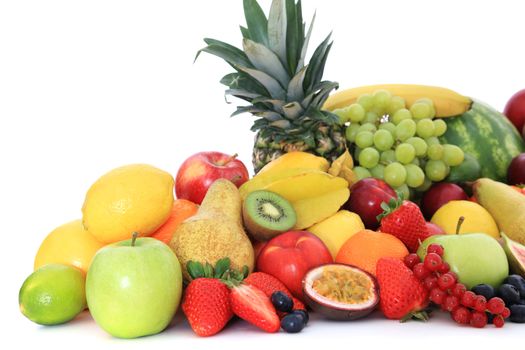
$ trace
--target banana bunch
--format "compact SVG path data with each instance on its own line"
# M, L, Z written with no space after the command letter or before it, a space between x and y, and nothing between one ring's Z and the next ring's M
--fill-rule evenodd
M323 109L331 111L348 106L357 101L358 97L364 94L371 94L378 90L387 90L396 96L403 97L409 106L419 99L424 98L428 98L433 101L436 112L436 116L441 118L457 116L463 114L471 108L472 100L469 98L449 89L438 87L421 85L405 84L382 84L380 85L373 85L365 86L343 90L331 95L325 103Z

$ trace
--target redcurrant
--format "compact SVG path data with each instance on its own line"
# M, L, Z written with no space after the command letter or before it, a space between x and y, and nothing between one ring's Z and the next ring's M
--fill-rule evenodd
M416 278L420 279L418 280L423 280L428 276L430 275L430 271L425 267L423 263L419 262L421 263L417 263L413 268L413 272Z
M488 321L487 314L486 316L485 312L474 311L471 316L470 324L474 327L478 328L482 328L485 327Z
M410 269L413 269L414 266L421 261L418 255L414 253L408 254L410 255L405 256L404 261L405 265Z
M444 247L439 244L435 243L431 243L427 248L427 254L430 253L434 253L440 256L443 256L444 252Z
M453 287L456 283L456 278L453 273L449 272L446 273L441 275L438 279L438 287L445 291Z
M503 312L505 308L505 304L503 300L501 298L497 297L493 297L487 302L486 306L489 312L496 315L503 313Z
M434 253L428 253L425 258L424 261L424 265L430 272L436 271L440 268L442 263L442 259L438 254Z

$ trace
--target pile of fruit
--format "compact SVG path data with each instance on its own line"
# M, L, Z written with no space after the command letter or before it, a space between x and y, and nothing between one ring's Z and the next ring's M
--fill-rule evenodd
M247 27L242 27L243 50L214 39L205 39L207 46L200 50L223 58L235 70L220 81L229 87L226 93L248 102L233 114L250 113L256 117L252 130L257 132L253 153L254 176L250 177L247 167L236 157L219 152L200 152L183 161L175 177L163 170L142 163L115 168L97 179L87 191L82 208L82 218L57 227L43 241L34 260L34 271L19 289L20 312L35 323L50 325L68 322L87 309L99 326L114 337L133 338L160 333L169 325L177 310L182 310L196 336L211 336L222 331L235 316L268 333L297 333L309 326L310 311L330 319L356 322L376 311L393 320L418 319L431 322L431 312L448 312L456 324L481 328L491 324L500 329L507 321L525 324L525 142L518 131L525 125L525 92L517 93L509 102L504 115L490 107L447 89L414 85L365 86L329 95L339 85L321 79L331 44L329 36L316 49L307 64L305 58L312 25L305 33L300 0L273 0L268 18L255 0L244 0Z

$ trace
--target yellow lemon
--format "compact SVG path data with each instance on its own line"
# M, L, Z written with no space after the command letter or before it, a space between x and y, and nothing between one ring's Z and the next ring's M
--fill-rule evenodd
M84 229L81 220L75 220L58 227L51 232L47 236L41 244L35 258L34 265L35 270L45 265L52 263L68 265L76 267L86 274L94 254L105 245L98 241Z
M500 236L499 230L495 221L488 211L480 205L471 201L461 200L451 201L444 205L436 211L431 220L431 222L439 226L448 234L455 234L459 218L464 216L464 220L459 232L460 234L469 233L484 233L494 238L499 238Z
M88 190L82 209L83 215L83 224L87 231L101 242L110 243L131 238L133 232L137 232L141 236L150 235L168 219L174 200L173 190L174 180L169 173L149 165L141 164L134 164L117 168L100 177Z

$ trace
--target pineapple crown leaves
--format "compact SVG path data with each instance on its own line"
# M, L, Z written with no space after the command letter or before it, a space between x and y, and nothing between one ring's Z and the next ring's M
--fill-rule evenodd
M249 274L249 270L246 265L242 267L241 271L235 270L231 268L231 260L227 257L218 260L214 266L207 262L204 264L194 261L188 261L186 267L192 281L199 278L213 278L218 279L231 288L232 287L240 284Z
M392 213L400 207L403 203L405 199L403 193L399 191L396 191L397 197L398 198L391 198L388 203L384 202L382 202L380 206L383 210L383 212L376 217L379 222L385 217Z
M256 0L243 0L246 23L246 27L240 26L243 39L243 50L221 41L209 38L203 39L207 45L197 53L196 59L202 51L223 58L236 72L228 74L221 79L221 83L227 86L226 96L230 95L251 103L251 105L238 107L232 116L244 113L251 113L258 118L252 127L253 131L270 128L275 133L293 133L293 130L314 130L320 122L330 125L338 123L338 118L332 113L319 110L332 90L338 88L338 83L321 80L328 55L332 46L331 33L316 49L306 66L305 58L313 26L315 14L307 32L303 21L301 0L273 0L267 18Z

